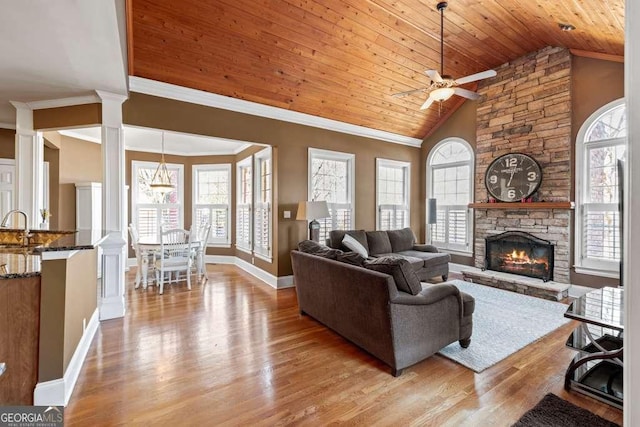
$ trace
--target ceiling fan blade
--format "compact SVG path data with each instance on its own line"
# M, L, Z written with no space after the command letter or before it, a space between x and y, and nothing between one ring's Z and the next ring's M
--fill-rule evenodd
M421 89L416 89L398 93L392 94L393 97L402 97L407 95L411 95L415 93L423 92L427 90L427 88L419 88Z
M440 75L437 70L428 70L424 72L426 73L425 74L429 76L430 79L434 82L439 83L443 81L442 77Z
M420 108L422 110L429 108L430 105L434 102L433 98L429 97L428 97L426 101L424 103Z
M456 84L463 84L483 79L496 76L497 74L495 70L488 70L457 79L455 81Z
M468 99L475 100L479 98L481 96L477 93L463 88L456 87L455 89L454 87L454 94L461 96Z

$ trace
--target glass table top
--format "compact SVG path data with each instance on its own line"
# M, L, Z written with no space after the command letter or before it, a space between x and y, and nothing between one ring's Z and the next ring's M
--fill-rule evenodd
M624 314L623 310L624 306L624 292L623 288L604 287L590 292L573 301L565 313L565 317L571 318L592 324L611 328L616 330L623 331L624 327L623 320Z

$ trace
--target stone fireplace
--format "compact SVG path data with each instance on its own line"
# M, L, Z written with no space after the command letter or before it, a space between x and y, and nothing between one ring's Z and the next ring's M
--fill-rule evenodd
M554 258L554 247L549 241L537 238L529 233L515 231L511 231L486 237L486 244L484 269L499 271L542 279L545 282L553 280Z
M495 158L508 153L523 153L531 156L540 164L542 171L542 182L536 196L537 200L544 203L529 204L525 203L496 203L481 207L474 207L474 237L475 267L483 268L486 260L486 239L505 232L524 232L548 242L553 248L554 269L552 277L555 282L569 283L572 212L569 208L559 208L551 202L569 202L571 198L571 56L566 48L548 47L498 67L496 78L480 82L478 91L482 96L478 102L477 115L475 185L475 203L488 202L488 196L484 181L486 169Z

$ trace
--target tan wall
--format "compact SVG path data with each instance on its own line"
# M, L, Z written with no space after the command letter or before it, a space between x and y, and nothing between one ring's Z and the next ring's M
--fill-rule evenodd
M420 190L420 149L301 125L145 95L133 93L123 106L123 117L126 124L192 133L266 144L274 147L274 189L277 193L274 211L278 218L274 225L274 253L276 262L272 265L255 260L256 265L277 276L290 275L292 271L289 253L307 235L306 223L294 220L298 202L307 199L307 163L309 147L348 152L356 155L355 228L375 229L375 158L380 157L411 162L411 225L417 236L422 236ZM283 210L292 211L292 219L283 219ZM244 259L244 255L237 253Z
M73 230L76 226L76 204L75 183L82 182L102 182L102 162L101 145L65 136L61 136L61 148L59 152L59 184L58 227L64 230Z
M77 127L84 127L92 125L101 124L102 112L102 106L99 102L94 104L88 104L46 109L34 110L33 114L34 128L38 130L57 129Z
M624 64L620 63L575 56L572 59L572 77L571 81L572 87L572 125L571 136L572 169L571 175L575 177L575 151L577 134L586 119L597 110L608 103L624 96ZM596 276L587 275L576 273L572 268L570 276L572 283L599 288L603 286L615 286L619 285L619 280ZM575 183L572 183L571 200L575 200ZM573 246L573 240L571 246L571 260L574 260Z
M15 158L15 130L10 129L6 129L0 128L0 158L13 159Z
M420 200L426 200L426 162L429 154L436 144L447 138L456 137L463 139L470 144L474 151L476 147L476 102L470 101L466 101L439 129L423 141L421 148L420 169L420 177L425 177L421 187ZM473 265L473 257L457 255L451 255L452 262L464 265ZM421 224L426 224L426 211L424 203L421 212ZM423 227L423 237L425 231Z
M231 201L233 207L235 204L235 161L236 157L234 155L214 156L199 156L195 157L171 155L165 155L165 161L168 163L183 164L184 168L184 225L185 229L189 229L192 224L192 169L193 165L202 164L231 164L232 168L232 194ZM151 153L127 150L125 154L125 181L131 190L132 161L141 161L158 163L160 159L160 155L156 153ZM235 255L235 250L232 248L208 248L207 254L212 255ZM132 217L131 206L131 191L130 189L128 204L128 222L131 222ZM129 250L129 257L135 257L131 248ZM232 231L234 225L232 222Z
M80 251L68 260L53 260L43 261L41 271L42 283L40 313L40 336L38 381L42 382L62 378L84 332L83 324L88 323L97 306L97 258L95 249Z

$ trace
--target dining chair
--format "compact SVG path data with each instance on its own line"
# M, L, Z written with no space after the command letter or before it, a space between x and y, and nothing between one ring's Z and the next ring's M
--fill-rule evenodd
M171 283L178 282L182 280L180 273L184 272L186 277L187 287L191 291L191 276L194 263L193 243L194 233L190 233L185 230L179 230L175 229L162 232L160 258L155 261L156 280L159 285L159 293L163 294L165 282ZM176 274L172 278L172 273Z
M211 224L207 222L202 224L198 229L198 246L196 255L197 263L197 270L199 279L204 279L204 281L208 281L208 276L206 270L205 260L207 243L208 242L211 229Z
M136 258L137 267L134 288L136 289L140 286L142 269L146 267L149 272L149 267L153 268L155 263L156 256L155 252L146 252L141 250L139 244L139 234L137 229L134 224L130 223L128 227L131 242L130 242Z

